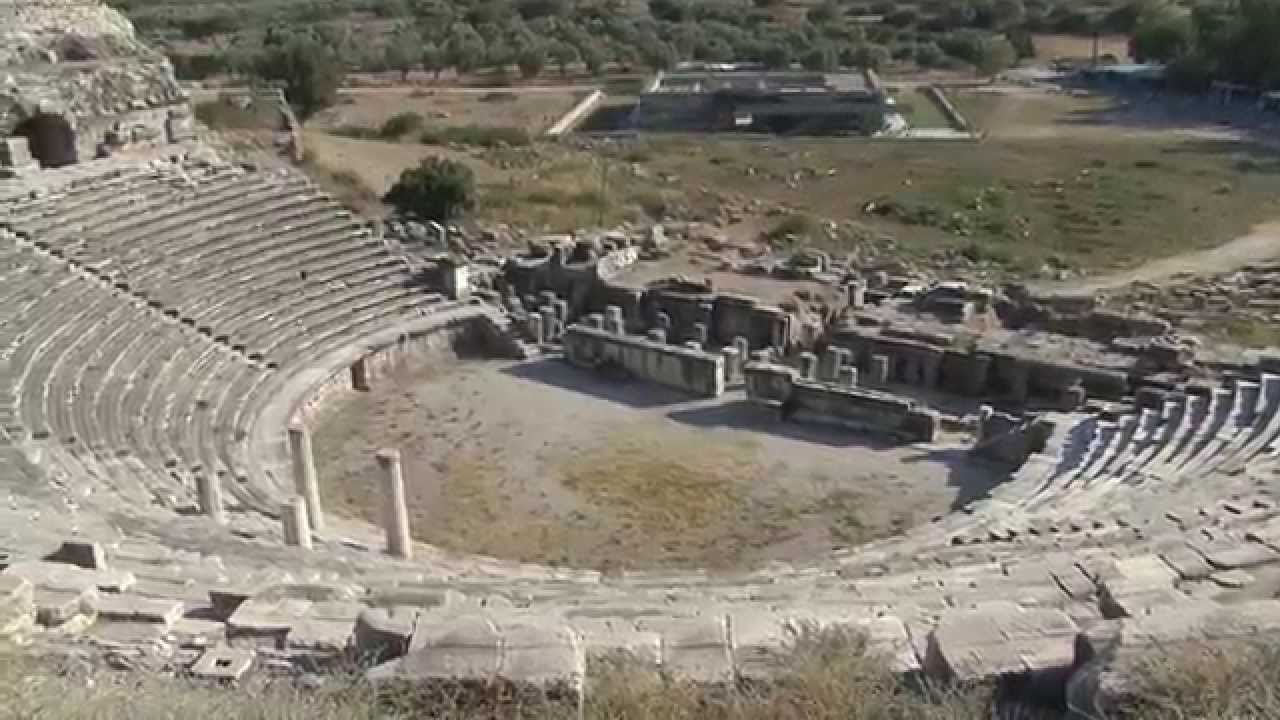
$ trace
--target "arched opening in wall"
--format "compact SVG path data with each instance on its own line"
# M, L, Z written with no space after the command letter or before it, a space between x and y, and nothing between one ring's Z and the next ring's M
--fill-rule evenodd
M59 167L77 163L75 134L68 122L61 116L50 114L38 114L22 122L14 131L14 135L19 135L27 138L31 155L45 168Z

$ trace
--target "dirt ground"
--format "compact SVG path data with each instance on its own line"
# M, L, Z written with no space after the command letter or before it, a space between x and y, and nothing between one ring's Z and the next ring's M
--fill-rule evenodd
M393 115L404 112L416 112L426 119L428 126L457 126L520 127L532 134L542 133L590 90L571 86L533 87L493 90L467 88L421 87L349 88L342 90L339 104L320 113L308 123L310 127L330 128L343 126L378 127Z
M961 440L930 446L904 446L837 429L780 422L733 391L717 400L694 400L651 384L600 378L554 358L521 363L443 358L428 370L394 377L326 413L314 434L325 501L342 512L377 521L379 514L378 476L372 453L378 446L399 446L404 456L413 531L417 539L457 551L607 570L662 567L753 568L769 561L810 562L833 549L887 535L924 521L982 493L1002 475L998 468L969 462Z

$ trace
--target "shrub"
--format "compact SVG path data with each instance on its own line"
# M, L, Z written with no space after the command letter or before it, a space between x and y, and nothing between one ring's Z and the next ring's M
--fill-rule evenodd
M526 146L532 144L532 139L524 129L513 127L496 127L467 125L450 127L428 128L421 133L420 140L423 144L436 145L458 144L489 148L505 146Z
M405 170L383 199L403 214L439 222L447 222L474 208L476 199L475 179L472 170L464 164L447 158L428 157L418 167Z
M413 112L403 112L392 116L383 124L378 134L384 139L395 140L415 131L421 130L425 123L424 119L420 114Z

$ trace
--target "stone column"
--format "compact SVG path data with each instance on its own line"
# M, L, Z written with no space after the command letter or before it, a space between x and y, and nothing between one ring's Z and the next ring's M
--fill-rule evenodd
M829 346L823 353L819 366L819 374L821 379L830 382L835 382L839 379L842 362L841 348L834 346Z
M671 330L672 324L670 316L664 312L660 312L656 314L655 323L656 327L662 330L669 335Z
M805 379L810 380L814 380L816 376L817 362L817 356L809 352L800 353L799 360L799 368L801 376Z
M890 361L889 356L882 354L872 354L870 361L870 378L872 383L878 385L884 385L888 383L890 368Z
M384 519L388 553L395 557L409 560L412 556L412 541L410 533L408 513L399 451L394 449L384 449L377 452L376 459L383 473Z
M218 524L225 524L227 520L222 494L221 479L214 474L199 473L195 477L198 493L201 512Z
M554 331L558 320L556 317L554 308L549 305L545 305L540 308L540 314L542 318L543 337L545 342L554 342L557 338Z
M293 465L295 488L299 496L304 499L311 528L317 531L322 531L324 526L317 478L309 433L301 423L291 423L288 429Z
M562 340L565 328L559 318L552 318L551 321L550 328L546 334L553 342L558 342Z
M849 366L845 366L840 368L839 372L838 383L843 386L850 387L857 387L858 371L856 367Z
M733 345L737 350L742 361L744 364L751 355L749 340L744 336L735 336L733 339Z
M701 346L705 346L708 339L708 335L707 324L699 322L693 325L693 334L692 341L697 343Z
M300 497L295 497L290 501L282 504L280 510L285 544L308 550L312 550L312 541L305 500Z
M721 354L724 359L726 383L735 384L742 382L742 371L743 359L736 347L731 346L727 346L721 349Z
M538 306L542 307L543 306L552 307L558 298L555 292L550 290L545 290L539 293L540 302Z
M368 380L367 366L366 357L360 357L350 367L351 380L353 389L359 392L368 392L370 388Z
M604 325L604 319L602 315L598 313L592 313L585 316L584 323L587 327L595 329L603 329Z
M556 316L562 323L567 324L568 320L568 305L567 301L561 300L556 300L551 304Z
M534 344L542 345L545 341L545 329L543 325L543 318L541 314L535 313L530 313L528 320L529 333Z
M856 280L849 282L846 286L847 298L849 307L857 309L865 306L865 284L860 280Z
M616 305L610 305L605 307L604 320L604 329L608 332L615 334L623 334L625 331L625 322L623 316L623 311L621 307Z

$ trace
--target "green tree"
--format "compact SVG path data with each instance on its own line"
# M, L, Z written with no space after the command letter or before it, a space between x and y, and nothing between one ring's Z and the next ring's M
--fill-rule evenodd
M568 72L568 66L579 59L577 48L570 44L565 42L557 42L550 47L549 52L550 59L557 65L561 76L566 76Z
M1194 40L1194 30L1190 17L1181 13L1169 12L1159 12L1149 14L1140 20L1131 42L1131 49L1134 55L1139 61L1170 62L1187 54L1192 48Z
M520 49L517 54L517 64L522 77L529 79L535 78L544 70L547 59L546 47L539 43L532 43Z
M783 42L777 41L766 44L761 50L760 60L768 69L786 69L790 67L792 61L792 57L790 47Z
M405 170L397 181L384 196L383 200L397 209L400 213L422 219L444 223L452 220L474 208L476 197L475 179L472 170L464 164L450 159L432 156L425 159L416 167Z
M433 73L434 78L438 80L440 74L447 65L444 54L440 47L433 43L428 43L422 46L420 54L420 60L424 70Z
M882 45L867 43L858 47L854 52L854 65L873 70L878 70L888 63L891 57L890 51Z
M823 44L814 47L801 57L801 64L807 70L817 72L830 72L836 69L838 62L838 56L836 50L830 45Z
M415 32L405 30L396 34L384 49L384 60L387 67L393 70L400 72L402 81L407 80L409 73L421 58L421 40Z
M587 72L593 76L598 76L603 74L607 60L606 56L602 49L592 42L579 47L579 51Z
M479 34L470 25L462 24L452 37L451 36L444 47L444 55L446 64L455 68L458 73L465 73L470 72L478 68L486 57L486 46Z
M333 104L344 73L335 55L309 35L293 34L281 35L269 31L263 47L254 64L255 74L263 80L279 85L300 119L304 120L320 110Z
M975 66L980 75L992 77L1014 65L1017 60L1017 52L1008 39L1002 36L994 36L987 39L982 45Z

